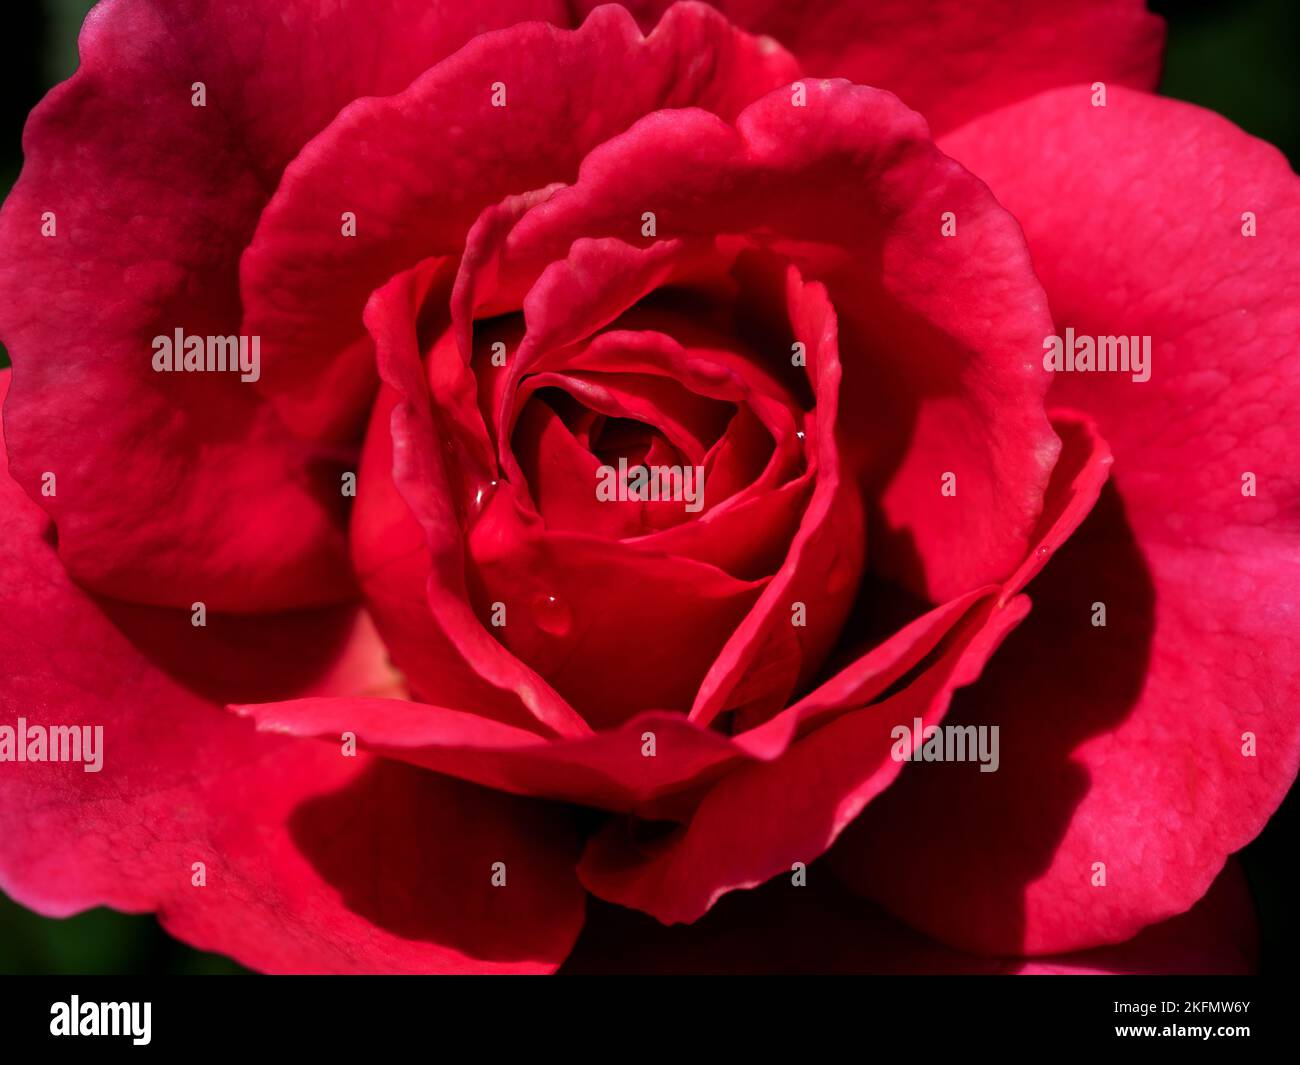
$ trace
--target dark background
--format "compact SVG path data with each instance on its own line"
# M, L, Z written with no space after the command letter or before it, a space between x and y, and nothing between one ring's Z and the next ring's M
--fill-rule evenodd
M1168 20L1169 37L1161 93L1218 111L1249 132L1280 147L1296 169L1300 163L1300 0L1150 0L1149 7ZM191 950L166 935L152 916L130 916L99 908L66 920L47 920L22 909L0 894L0 973L232 973L244 971L224 958ZM4 47L2 66L10 81L0 100L0 189L8 190L21 166L20 137L26 116L48 88L71 75L76 66L76 32L93 0L9 0L2 20ZM1261 836L1240 854L1259 908L1265 973L1284 973L1300 948L1300 923L1296 920L1297 878L1294 857L1300 834L1300 789L1295 789ZM0 346L0 368L9 364Z

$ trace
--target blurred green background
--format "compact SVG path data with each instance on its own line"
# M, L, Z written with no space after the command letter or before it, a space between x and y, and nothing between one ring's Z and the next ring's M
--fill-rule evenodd
M1300 0L1153 0L1148 5L1169 22L1169 38L1161 92L1218 111L1249 132L1280 147L1297 169L1300 159ZM224 958L191 950L166 935L152 916L128 916L101 909L60 921L32 915L0 894L0 973L239 973L241 968ZM0 15L8 88L0 102L0 188L7 191L21 167L20 136L26 115L50 87L71 75L76 68L76 32L94 0L11 0ZM1296 789L1262 835L1241 854L1260 912L1265 972L1285 972L1300 945L1300 929L1294 912L1298 885L1295 856L1300 830L1300 791ZM0 345L0 368L9 364Z

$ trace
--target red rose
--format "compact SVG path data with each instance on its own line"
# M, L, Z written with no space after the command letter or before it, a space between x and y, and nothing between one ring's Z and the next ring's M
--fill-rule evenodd
M1294 625L1297 484L1286 417L1297 386L1298 182L1278 153L1205 111L1152 96L1163 28L1139 3L978 4L882 2L663 4L594 5L106 0L82 30L82 68L32 115L23 174L0 216L6 399L0 714L0 888L47 915L98 905L157 912L174 935L268 971L545 971L578 968L1243 969L1252 965L1254 925L1233 853L1256 835L1295 779L1300 754Z

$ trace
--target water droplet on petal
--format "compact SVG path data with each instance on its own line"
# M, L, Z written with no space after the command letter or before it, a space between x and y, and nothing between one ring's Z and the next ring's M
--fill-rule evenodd
M532 601L532 610L534 621L538 629L553 636L566 636L572 628L572 613L568 605L560 598L554 595L539 595Z
M476 489L474 497L474 505L477 511L481 511L496 488L498 483L495 479L486 484L482 484Z

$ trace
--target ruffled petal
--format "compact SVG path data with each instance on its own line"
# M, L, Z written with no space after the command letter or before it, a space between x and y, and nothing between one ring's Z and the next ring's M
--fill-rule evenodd
M367 755L346 758L341 734L329 746L263 735L221 708L239 698L385 693L393 686L372 631L352 611L339 608L257 619L211 617L199 628L187 612L97 601L71 583L49 543L45 516L0 469L0 641L5 657L0 702L0 887L23 905L56 917L101 904L131 912L154 910L172 935L270 972L533 972L554 970L572 943L582 922L583 894L574 877L575 838L563 814ZM19 728L31 756L34 729L93 728L78 761L12 761ZM506 862L506 887L492 886L493 862Z
M60 556L78 581L102 593L138 602L187 607L197 599L222 610L271 610L345 601L356 594L346 562L341 475L350 468L348 456L305 449L291 438L258 394L259 385L230 372L154 372L154 337L235 337L241 333L237 261L287 161L356 96L394 92L488 24L562 15L559 3L510 0L478 14L461 5L402 0L379 7L357 0L322 6L309 0L214 3L209 0L109 0L90 12L80 38L81 67L35 109L24 134L24 171L0 214L0 334L16 366L6 415L13 476L58 524ZM58 491L47 495L45 474L54 474Z
M934 129L943 131L980 114L1059 85L1095 81L1153 91L1159 78L1165 33L1163 20L1147 11L1145 0L930 0L803 0L708 0L749 32L771 35L796 55L808 75L843 78L892 91L927 118ZM624 0L642 26L652 26L673 0ZM601 0L575 0L579 18Z
M988 952L1050 952L1116 942L1190 907L1209 888L1228 855L1253 839L1293 785L1300 762L1300 689L1294 604L1300 595L1300 506L1293 414L1300 396L1300 182L1279 153L1207 111L1172 101L1114 90L1102 109L1083 86L1044 95L980 120L949 138L948 149L979 172L1022 221L1061 334L1150 336L1149 380L1127 373L1057 372L1052 395L1092 413L1115 453L1112 485L1089 520L1033 584L1036 609L983 678L954 708L955 718L1002 725L1001 770L980 780L945 766L918 766L851 833L862 887L915 926L950 943ZM1256 218L1258 236L1248 236L1247 210Z

